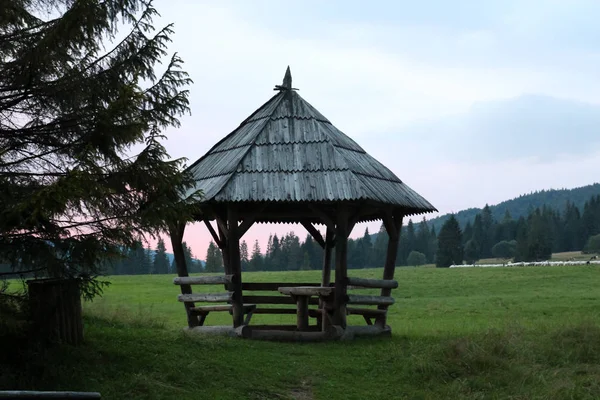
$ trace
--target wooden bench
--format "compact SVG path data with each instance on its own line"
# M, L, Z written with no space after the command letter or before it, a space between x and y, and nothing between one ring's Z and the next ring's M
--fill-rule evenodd
M277 291L279 287L292 285L296 286L319 287L318 283L263 282L262 282L242 282L242 290L243 312L246 316L243 324L247 325L254 314L297 314L296 308L288 307L259 307L259 305L296 305L295 300L288 296L280 295ZM227 304L196 306L195 303L202 302L230 303L234 292L229 291L220 293L196 293L182 294L178 295L178 301L190 304L188 310L199 318L199 325L203 326L207 316L211 312L233 312L233 305ZM205 276L176 277L173 281L175 285L224 285L225 290L229 290L231 284L234 280L233 275L213 275ZM276 292L276 295L252 294L245 294L249 292L265 292ZM314 310L319 312L310 313L311 317L319 318L321 314L320 310ZM308 300L310 305L318 305L318 298Z
M364 295L348 294L346 298L346 304L351 305L356 305L377 306L377 309L365 308L346 307L346 315L362 315L367 325L373 325L372 319L376 320L380 319L384 320L387 314L387 310L389 306L394 304L395 300L390 296L376 296ZM347 277L347 290L374 289L394 289L398 287L397 281L393 280L368 279L364 278L357 278Z

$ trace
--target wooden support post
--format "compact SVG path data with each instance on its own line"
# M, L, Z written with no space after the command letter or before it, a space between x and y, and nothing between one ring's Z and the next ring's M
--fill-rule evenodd
M334 302L333 321L335 325L338 325L345 329L346 325L346 316L347 278L347 253L348 225L348 208L344 205L340 205L337 211L337 220L335 236L336 236L335 255L335 293Z
M330 281L331 269L331 261L332 251L334 243L333 239L334 231L327 227L324 251L324 258L322 274L322 283L321 281L322 286L329 286Z
M394 276L397 253L399 241L400 232L402 225L403 215L399 214L392 214L391 212L384 215L384 225L388 234L388 243L385 262L384 266L383 277L384 280L393 280ZM377 319L377 324L384 329L386 325L387 313ZM391 295L392 288L387 287L381 289L381 296L388 297ZM379 305L378 309L387 311L388 305Z
M239 242L238 216L237 211L233 206L229 206L227 212L227 228L228 232L227 243L227 252L229 255L229 266L231 275L233 275L233 282L230 286L233 293L231 301L233 309L233 326L236 328L242 325L244 320L242 289L242 278Z
M171 242L178 276L181 277L185 277L189 276L182 243L185 227L185 223L178 223L171 226L170 231ZM199 325L199 317L190 310L194 307L194 303L184 303L186 311L188 323L188 327L192 328ZM180 285L182 295L192 294L191 286L189 285Z
M324 251L324 256L322 274L322 278L321 285L325 287L329 286L330 282L331 270L331 265L332 251L334 244L334 231L327 226L326 233ZM327 316L328 311L325 302L321 298L319 308L322 309L322 313L321 320L320 324L323 332L328 331L330 323L328 315Z

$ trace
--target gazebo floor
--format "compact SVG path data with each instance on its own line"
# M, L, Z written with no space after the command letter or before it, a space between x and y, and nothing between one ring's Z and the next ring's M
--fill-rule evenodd
M370 336L391 335L391 326L382 327L377 325L359 326L347 326L345 329L340 326L332 326L329 330L325 331L317 330L316 326L307 331L298 331L292 326L283 326L255 325L243 325L236 328L229 326L200 326L192 328L184 328L184 331L189 334L222 335L232 337L237 337L247 339L298 342L314 342L336 340L350 340L356 337Z

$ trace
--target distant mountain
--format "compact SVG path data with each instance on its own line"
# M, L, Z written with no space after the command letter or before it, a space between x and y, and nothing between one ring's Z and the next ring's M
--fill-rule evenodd
M600 195L600 183L594 183L594 184L572 189L557 189L543 190L520 196L516 198L502 202L496 205L490 205L493 217L497 220L501 220L507 210L515 220L522 216L527 216L529 211L544 205L554 209L562 210L568 200L581 209L589 198L595 195ZM456 213L455 215L461 227L464 227L468 221L472 221L481 210L480 208L470 208ZM446 214L427 221L435 227L437 233L445 221L449 218L450 214ZM417 224L420 220L413 220Z

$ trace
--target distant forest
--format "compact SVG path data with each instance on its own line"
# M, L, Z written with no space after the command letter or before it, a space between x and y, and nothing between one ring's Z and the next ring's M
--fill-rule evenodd
M526 217L534 210L545 206L555 210L562 210L567 202L574 204L579 210L583 210L584 204L593 196L600 195L600 183L593 184L573 189L554 189L537 191L514 198L489 207L492 213L492 217L498 221L502 220L507 210L514 219L522 217ZM476 215L481 213L482 209L478 208L470 208L454 214L462 230L469 220L472 223ZM429 221L433 228L438 232L443 224L449 219L450 213L439 217L434 218Z
M485 258L495 257L519 261L546 260L555 252L584 250L589 238L600 234L600 194L584 200L579 205L567 199L560 208L542 204L515 218L506 206L500 207L504 210L500 218L494 217L494 207L487 206L467 220L449 240L459 241L462 253L459 260L450 259L450 263L473 262ZM308 233L302 241L293 231L282 236L270 235L266 248L262 250L257 240L251 247L243 240L240 245L243 271L309 270L322 268L323 251ZM436 263L438 250L445 246L434 223L424 218L416 223L411 220L402 228L396 265L418 265ZM144 249L141 243L135 248L124 251L124 258L106 266L107 274L119 274L174 273L175 267L171 257L165 252L164 243L160 240L156 249ZM371 235L367 229L361 238L348 240L348 267L352 269L383 266L388 238L382 225L378 233ZM195 259L189 247L184 242L184 250L189 272L220 272L223 267L220 249L212 241L208 248L205 263ZM518 204L526 195L500 204ZM530 195L538 198L541 193L551 193L555 191L546 191ZM552 194L547 198L557 198Z
M452 263L474 263L481 259L492 257L518 261L547 260L553 252L597 250L588 246L594 246L594 238L600 244L600 194L581 198L584 193L600 192L600 183L572 190L552 190L537 192L506 201L495 206L486 206L482 209L469 209L456 214L439 217L429 221L425 218L417 222L409 219L401 231L396 266L429 264L437 262L438 266L447 266ZM245 241L241 241L240 248L243 271L253 271L309 270L322 268L323 250L308 234L302 241L293 231L281 236L271 235L264 251L256 241L251 250ZM170 274L176 272L172 254L167 253L162 238L155 249L145 248L141 242L132 248L123 250L123 257L106 263L103 270L107 275ZM348 269L383 267L388 237L382 224L379 232L371 235L367 228L362 237L348 240ZM188 245L184 242L184 250L189 272L220 272L223 267L220 249L211 241L209 245L205 262L194 258ZM448 246L461 247L451 257L445 251ZM0 265L0 272L5 274L11 270L10 265ZM449 227L451 220L457 224L455 228ZM440 235L445 225L447 231ZM437 256L441 249L443 256Z

